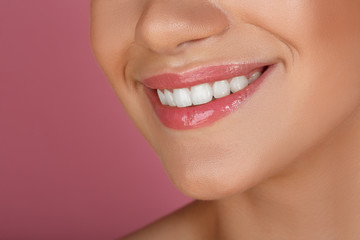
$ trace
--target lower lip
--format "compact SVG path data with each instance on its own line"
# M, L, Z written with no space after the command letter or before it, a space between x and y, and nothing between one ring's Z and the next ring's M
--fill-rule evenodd
M264 80L268 78L269 74L272 72L276 65L270 65L260 77L245 88L237 92L222 98L216 99L208 103L201 105L182 108L173 107L162 105L157 95L156 90L152 89L146 87L146 91L155 112L159 119L166 127L178 130L186 130L208 126L238 109L245 104L247 99L256 91Z

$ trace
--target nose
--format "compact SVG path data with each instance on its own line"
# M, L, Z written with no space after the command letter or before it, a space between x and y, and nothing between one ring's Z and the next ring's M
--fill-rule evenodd
M149 0L147 3L137 24L135 32L135 43L159 54L172 54L177 52L183 46L187 44L193 43L219 35L226 31L229 25L228 19L225 13L218 7L206 0Z

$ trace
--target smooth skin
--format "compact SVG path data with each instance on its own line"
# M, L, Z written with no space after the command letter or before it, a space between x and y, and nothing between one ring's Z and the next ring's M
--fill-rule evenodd
M360 13L360 0L93 0L91 6L91 41L96 58L129 116L157 153L170 179L185 194L199 200L124 238L129 239L193 239L250 240L277 239L355 240L360 238ZM144 92L143 78L165 72L182 72L196 67L232 63L244 63L249 62L270 61L276 64L276 70L239 110L209 126L185 131L170 129L161 124Z

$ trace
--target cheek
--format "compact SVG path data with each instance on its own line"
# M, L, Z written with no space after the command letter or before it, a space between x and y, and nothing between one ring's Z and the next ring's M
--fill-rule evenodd
M301 133L309 139L323 136L334 128L356 110L360 102L360 79L359 75L360 57L360 1L356 0L341 1L337 0L293 0L289 1L279 0L270 1L262 0L253 1L240 1L239 5L244 4L247 13L232 13L236 16L243 14L242 19L259 26L272 33L280 40L287 44L293 53L293 61L286 62L286 69L288 76L284 83L292 101L289 111L293 111L292 115L298 129L311 130L311 134Z
M137 127L143 132L147 132L145 121L149 112L146 112L149 108L144 109L143 103L148 102L144 95L139 96L140 86L126 76L126 69L130 63L127 57L132 49L134 33L136 25L144 7L144 1L132 1L128 0L122 1L113 1L93 0L91 7L91 27L90 35L92 48L95 56L99 64L114 90L127 113Z
M359 71L358 67L360 63L360 17L358 13L360 9L360 1L348 0L346 4L342 1L333 0L329 1L320 0L308 5L308 12L304 18L302 27L299 22L298 31L290 41L296 48L297 52L294 61L289 67L289 71L291 75L289 83L293 89L294 97L298 99L296 108L299 110L299 115L303 115L304 121L314 132L319 131L327 132L334 128L348 117L358 106L360 102L360 84Z
M127 53L134 40L133 37L133 33L143 8L144 1L131 1L127 0L123 1L106 0L93 0L91 7L91 19L90 36L92 48L99 64L107 76L113 86L125 83L124 73L125 66L127 62Z

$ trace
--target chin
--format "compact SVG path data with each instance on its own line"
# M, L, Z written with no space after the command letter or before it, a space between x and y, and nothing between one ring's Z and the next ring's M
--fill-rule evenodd
M245 171L243 170L237 171L226 169L215 170L210 167L198 167L194 166L179 170L179 169L174 170L168 169L167 173L176 187L184 194L192 198L202 200L217 200L227 198L244 192L254 186L256 182L261 181L262 177L259 174L252 171Z
M195 199L204 200L218 200L242 193L249 189L267 177L271 168L265 164L256 164L264 161L275 162L270 159L262 159L256 154L250 155L245 151L239 150L235 152L222 146L217 146L213 144L208 145L205 143L199 144L195 147L189 147L183 144L180 148L178 144L176 150L168 151L164 151L158 154L168 175L175 186L184 194ZM161 148L164 150L170 148Z

